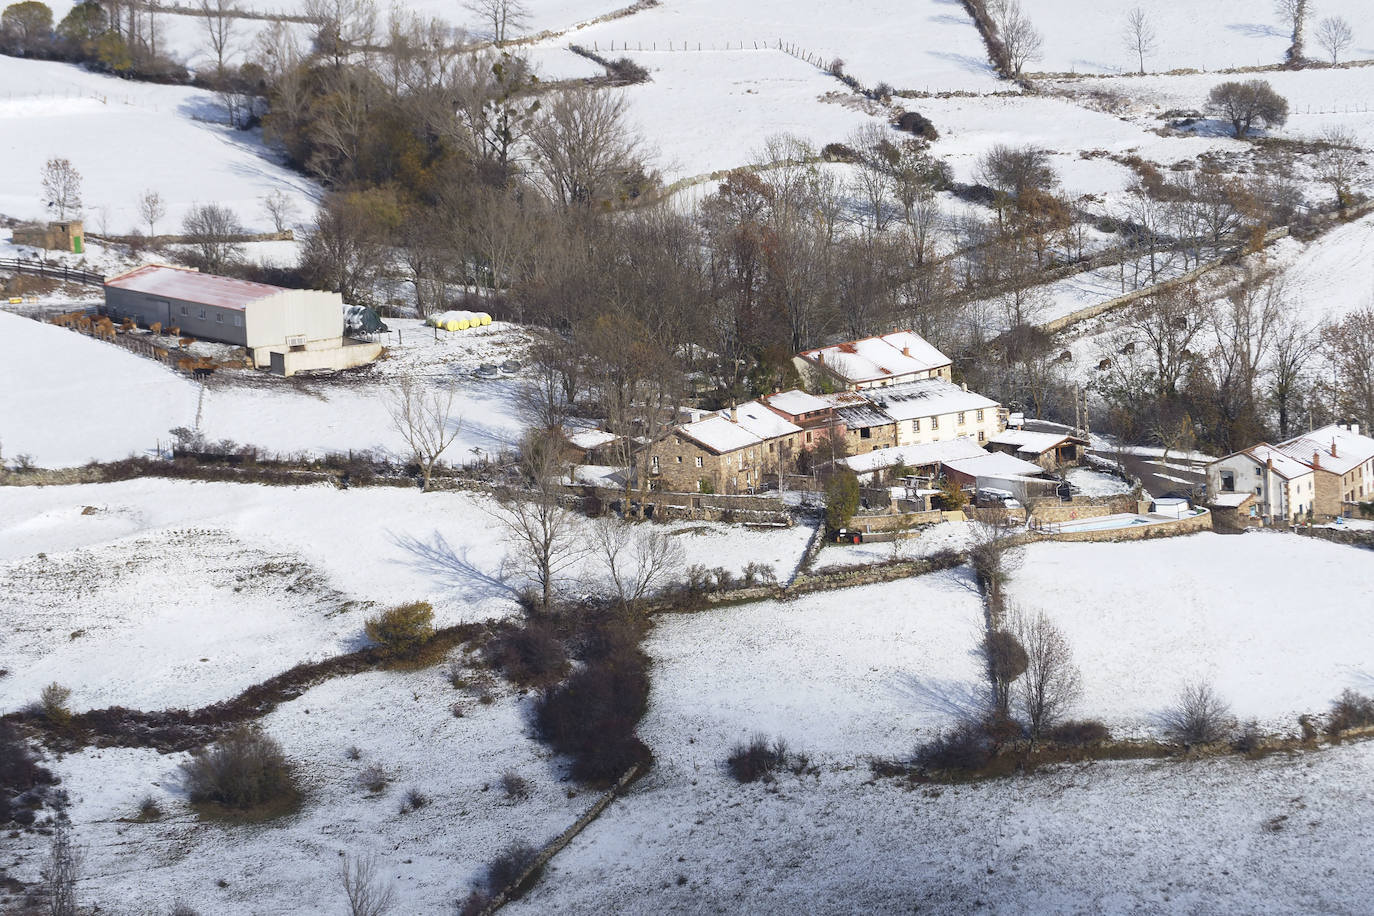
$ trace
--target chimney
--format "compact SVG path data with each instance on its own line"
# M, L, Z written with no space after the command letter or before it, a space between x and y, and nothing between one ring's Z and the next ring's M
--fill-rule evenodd
M1337 447L1335 438L1333 437L1330 448L1330 453L1332 457L1338 457L1337 452Z
M964 383L961 383L962 390L966 392L968 391L968 387L967 382L962 382Z
M738 410L737 406L732 406L730 409L730 418L731 422L738 422Z
M1360 428L1358 423L1353 422L1349 424L1349 430L1352 434L1359 435L1360 433Z
M910 357L910 346L902 346L902 355L905 357Z
M1272 457L1266 458L1266 470L1270 472L1274 471L1273 470L1273 464Z
M824 351L818 351L817 355L819 363L824 364L825 360Z
M1317 469L1321 469L1321 459L1320 452L1314 450L1312 464L1313 467Z

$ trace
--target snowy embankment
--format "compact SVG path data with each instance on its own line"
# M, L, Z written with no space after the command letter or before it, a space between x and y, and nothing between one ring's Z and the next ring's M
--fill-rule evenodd
M292 200L298 220L310 217L318 191L313 183L278 164L263 144L259 131L236 131L227 126L213 92L186 87L134 82L88 72L73 65L0 56L0 214L29 219L53 218L43 199L40 178L45 161L55 157L69 159L81 174L86 231L118 233L149 230L139 216L138 199L145 189L158 191L168 211L156 228L159 233L174 232L193 205L214 203L231 208L251 231L266 231L272 228L261 201L269 192L282 191Z
M1029 546L1007 589L1010 603L1032 612L1043 611L1065 632L1082 673L1083 695L1074 715L1102 719L1121 735L1157 734L1160 717L1187 683L1208 680L1241 720L1256 719L1265 729L1297 734L1299 714L1324 712L1344 688L1374 693L1374 632L1368 625L1369 582L1374 581L1374 553L1341 545L1267 532L1234 537L1212 534L1121 544L1036 544Z

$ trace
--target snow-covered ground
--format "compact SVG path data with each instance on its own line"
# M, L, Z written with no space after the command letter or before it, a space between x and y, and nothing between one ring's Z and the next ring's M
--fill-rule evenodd
M1132 486L1118 476L1086 467L1069 469L1065 476L1068 481L1079 489L1083 496L1098 497L1132 493Z
M318 192L313 183L279 165L264 146L259 132L229 129L211 92L194 88L140 83L87 72L73 65L0 56L0 214L29 219L52 218L42 198L40 179L44 163L52 157L68 158L83 177L82 194L88 232L126 233L134 229L147 232L138 215L138 197L147 188L159 192L168 210L157 231L173 232L192 205L215 203L231 208L249 229L264 231L272 228L261 201L270 191L283 190L295 204L299 218L309 218Z
M379 608L416 600L431 601L439 626L510 614L520 580L508 566L503 534L489 498L463 493L386 488L282 487L144 479L113 484L0 488L0 620L10 637L0 643L0 709L12 710L34 700L41 687L55 680L73 689L72 708L84 709L116 704L147 708L199 705L228 697L302 661L360 648L362 622ZM683 547L684 562L724 567L737 575L751 562L769 565L784 582L794 572L811 532L806 528L758 529L699 523L665 525ZM604 566L590 555L564 584L570 590L604 590Z
M775 914L938 913L1352 913L1364 910L1374 883L1365 864L1373 854L1374 744L1361 744L1317 753L1265 758L1090 764L991 783L920 788L871 778L866 768L802 779L784 775L777 786L736 786L709 770L689 779L667 770L652 774L561 853L531 894L508 908L512 914L600 914L611 899L618 914L654 914L666 912Z
M1015 89L997 80L973 23L959 4L935 0L755 0L747 5L727 0L678 0L661 4L628 17L572 31L558 41L574 42L617 55L624 49L650 49L656 42L657 50L690 48L685 57L694 57L698 44L704 50L757 45L792 45L828 64L837 57L845 61L845 69L867 86L883 81L899 89L936 92L947 90L989 91ZM698 61L703 71L713 65L709 56Z
M1204 4L1175 2L1171 0L1035 0L1022 5L1034 25L1044 36L1043 59L1031 65L1031 69L1055 72L1133 73L1139 69L1139 60L1124 38L1128 14L1134 9L1142 9L1156 38L1154 48L1143 61L1148 72L1188 69L1208 70L1281 64L1291 41L1291 24L1284 25L1271 4L1237 0L1217 0ZM1306 53L1319 59L1324 55L1315 33L1320 18L1343 15L1354 28L1355 40L1343 59L1374 58L1374 32L1364 0L1327 0L1316 7L1307 28Z
M281 742L306 795L301 811L260 826L233 827L200 823L187 805L179 767L188 755L129 749L85 750L54 765L73 801L70 814L84 858L79 898L112 913L164 913L179 899L205 916L251 913L335 913L348 908L338 876L344 856L376 856L381 877L395 888L399 913L448 913L501 848L518 839L541 846L583 813L595 798L560 781L561 767L544 746L527 735L528 700L497 683L488 688L493 703L478 702L474 688L455 690L436 668L414 673L372 672L329 681L282 705L262 722L265 731ZM6 867L16 876L35 881L45 851L44 838L33 834L8 842ZM360 773L379 764L392 781L385 793L371 794L359 783ZM498 783L507 770L528 781L530 798L509 799ZM133 823L142 797L150 795L163 807L163 820ZM400 810L412 787L430 802L417 810ZM360 750L359 760L348 759L350 746ZM450 711L455 703L464 710L461 719Z
M928 556L943 550L961 550L969 547L977 524L965 522L941 522L920 529L911 536L898 541L869 543L857 545L827 543L814 560L813 567L818 570L883 562L898 559Z
M641 732L665 770L687 776L714 777L733 745L758 733L784 738L793 748L829 765L850 764L873 755L896 755L909 751L917 735L932 733L978 702L985 692L975 648L982 636L982 609L976 590L963 571L950 572L846 591L659 618L645 648L655 663L650 709Z
M165 366L114 345L51 325L0 311L0 384L5 390L29 392L0 413L0 439L7 457L29 454L40 467L59 467L150 453L170 443L169 429L195 426L199 413L201 431L210 442L226 439L280 453L320 453L370 449L405 455L404 440L391 423L392 382L406 374L457 391L455 411L461 418L461 431L444 459L455 464L508 450L518 442L522 428L515 409L517 380L480 381L467 370L498 357L522 356L529 337L511 325L495 323L479 332L436 336L413 322L398 322L389 343L391 356L349 380L325 379L301 384L251 373L237 380L229 372L203 386Z
M1084 695L1075 714L1102 719L1123 735L1156 732L1159 717L1188 682L1208 679L1241 720L1257 719L1266 728L1296 733L1299 714L1324 712L1344 688L1374 691L1374 632L1367 626L1368 584L1374 576L1374 555L1365 550L1265 531L1236 537L1211 534L1120 544L1043 543L1029 546L1007 589L1010 603L1049 615L1067 635L1082 672Z

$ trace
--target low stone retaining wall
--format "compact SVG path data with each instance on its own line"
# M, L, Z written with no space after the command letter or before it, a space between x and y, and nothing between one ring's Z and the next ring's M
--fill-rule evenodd
M1053 533L1041 533L1039 537L1046 540L1078 542L1105 542L1141 540L1190 534L1205 530L1209 531L1213 529L1212 514L1204 509L1200 514L1177 520L1168 519L1148 524L1103 530Z

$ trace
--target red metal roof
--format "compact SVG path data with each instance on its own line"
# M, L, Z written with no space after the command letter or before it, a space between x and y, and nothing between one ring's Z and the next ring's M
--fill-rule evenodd
M283 292L283 288L272 285L201 273L192 270L162 265L146 265L106 280L106 286L223 308L242 309L249 303Z

